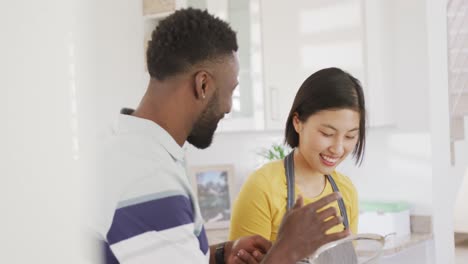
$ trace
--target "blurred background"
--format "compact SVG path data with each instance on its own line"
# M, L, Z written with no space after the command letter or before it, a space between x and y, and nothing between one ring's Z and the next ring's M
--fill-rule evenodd
M339 166L339 170L350 177L357 188L362 205L360 229L375 232L399 231L400 236L385 249L383 263L468 263L468 131L468 0L299 0L295 1L259 0L19 0L11 1L1 0L0 5L0 105L2 121L0 127L0 227L0 263L96 263L87 252L94 246L86 239L93 220L88 208L98 198L94 158L100 134L112 125L121 107L136 107L149 79L145 64L145 44L159 21L177 9L191 6L206 9L229 22L238 34L240 64L240 85L233 96L233 111L220 125L212 146L203 152L186 144L186 163L188 172L195 167L228 166L233 169L228 178L231 203L250 172L266 161L261 153L283 142L283 127L295 93L304 79L313 72L326 67L339 67L351 73L363 83L368 109L369 126L365 160L359 168L349 159ZM226 239L227 231L226 227L208 230L211 244Z

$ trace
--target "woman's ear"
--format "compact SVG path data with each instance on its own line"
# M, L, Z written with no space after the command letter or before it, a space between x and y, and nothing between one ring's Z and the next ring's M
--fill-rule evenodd
M294 113L293 115L292 122L296 132L299 133L302 131L303 127L303 125L297 113Z

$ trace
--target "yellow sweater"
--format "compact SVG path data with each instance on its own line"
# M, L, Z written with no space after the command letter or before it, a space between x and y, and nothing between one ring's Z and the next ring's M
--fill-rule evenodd
M244 184L234 204L231 218L230 231L230 240L234 240L241 237L258 234L271 241L275 241L280 224L286 211L287 201L287 187L283 160L278 160L265 165L253 173ZM358 202L356 190L349 178L335 171L331 175L335 181L343 197L347 213L351 231L357 234L358 214ZM333 192L331 184L327 181L323 192L319 196L312 199L303 196L305 204L313 202ZM338 232L343 230L343 225L338 225L329 230L327 233ZM295 189L296 198L301 193L296 184ZM337 201L331 204L340 212Z

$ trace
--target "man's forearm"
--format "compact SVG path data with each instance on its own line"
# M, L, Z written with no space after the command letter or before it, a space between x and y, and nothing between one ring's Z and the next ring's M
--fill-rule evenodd
M215 256L216 250L217 247L221 245L222 244L214 244L216 245L211 245L210 248L210 253L209 264L216 264Z
M275 243L273 246L265 256L261 263L262 264L292 264L296 263L295 257L293 255L291 251L290 251L285 243Z
M232 244L232 242L231 241L227 241L219 244L211 245L210 248L210 257L209 264L223 264L221 263L217 263L216 260L216 254L217 248L222 247L223 247L223 258L224 264L231 252Z
M265 256L261 263L262 264L293 264L297 262L297 256L294 256L293 250L290 249L287 243L277 241ZM233 241L228 241L223 243L217 244L210 246L210 257L209 264L222 264L226 263L231 253L233 245ZM216 262L216 254L217 248L221 247L223 248L223 261Z

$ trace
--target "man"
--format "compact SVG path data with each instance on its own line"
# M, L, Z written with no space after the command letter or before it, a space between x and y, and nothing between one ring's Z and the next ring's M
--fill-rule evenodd
M151 78L146 92L136 110L123 109L117 124L100 155L99 174L107 185L103 186L100 228L105 241L106 263L294 263L312 253L324 243L345 237L348 231L325 236L325 231L342 221L335 210L316 211L339 198L339 194L334 194L313 204L303 206L300 197L295 206L285 217L276 242L272 247L270 242L259 236L248 237L209 247L198 205L195 200L184 166L182 146L186 141L198 148L206 148L210 145L218 123L231 108L232 94L238 83L239 68L236 36L228 24L202 10L184 9L176 12L162 21L154 31L147 52L147 66Z

